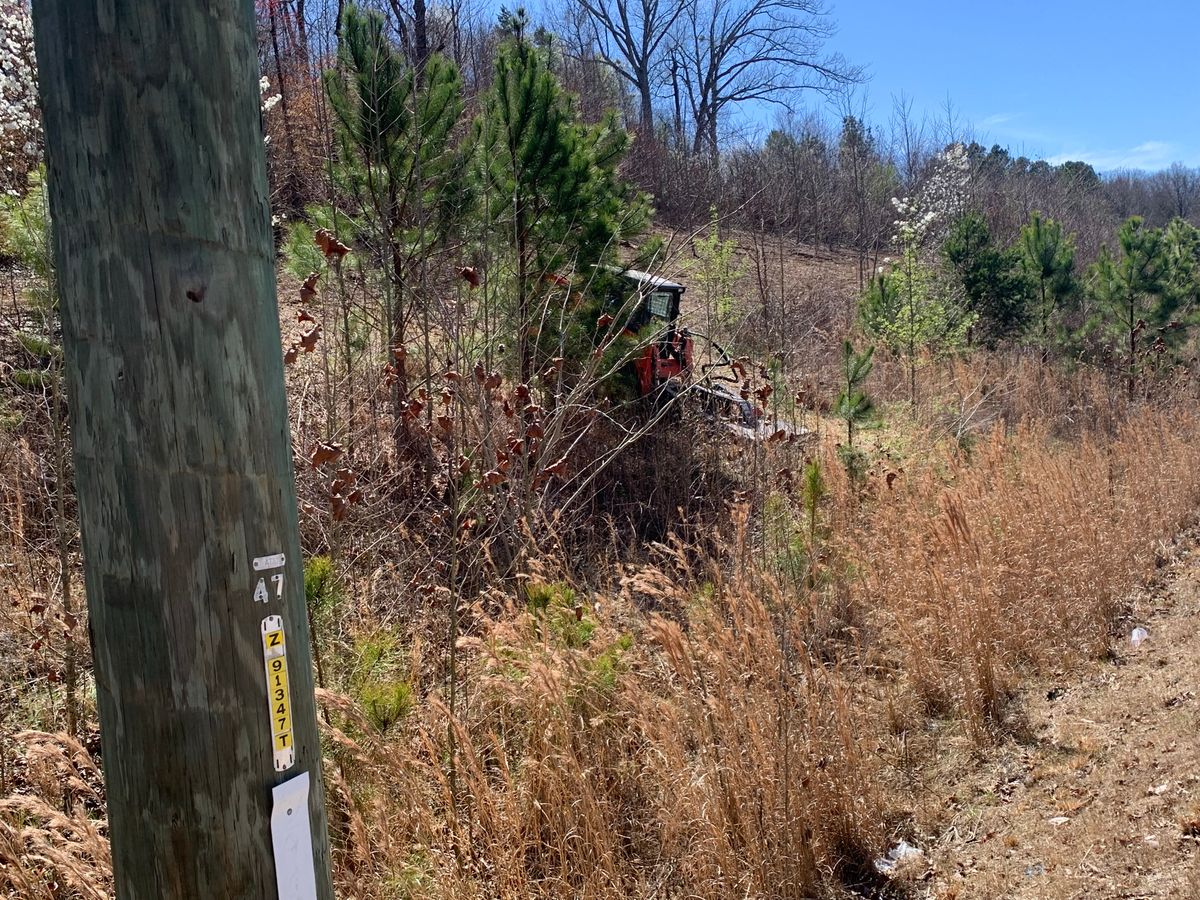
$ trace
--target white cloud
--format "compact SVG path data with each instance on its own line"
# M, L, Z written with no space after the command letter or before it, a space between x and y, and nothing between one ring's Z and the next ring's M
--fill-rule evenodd
M996 141L1013 149L1010 144L1015 141L1025 144L1044 145L1052 140L1052 136L1042 130L1027 124L1028 118L1024 113L1003 112L990 115L976 123L982 134L989 141ZM1018 154L1024 151L1018 150Z
M1181 158L1178 145L1170 142L1151 140L1126 149L1095 149L1083 148L1048 156L1047 161L1054 165L1073 160L1081 160L1089 163L1098 171L1108 171L1120 169L1140 169L1150 171L1162 169Z
M1012 113L997 113L986 117L978 123L979 127L984 128L991 128L999 126L1014 120L1017 116Z
M1058 136L1027 124L1028 117L1024 113L1005 111L991 114L975 123L986 140L999 139L1002 144L1007 144L1013 155L1024 155L1032 159L1044 158L1053 165L1079 160L1089 163L1098 171L1104 172L1123 169L1160 170L1175 162L1182 162L1188 165L1200 166L1200 155L1189 154L1187 149L1176 143L1162 140L1148 140L1127 148L1090 146L1081 143L1067 144ZM1065 146L1064 152L1051 152ZM1013 147L1012 142L1019 142L1022 146Z

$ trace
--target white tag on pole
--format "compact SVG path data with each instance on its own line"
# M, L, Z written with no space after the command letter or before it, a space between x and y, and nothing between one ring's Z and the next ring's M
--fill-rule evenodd
M261 571L283 567L286 561L285 555L280 553L254 558L253 567L255 571Z
M273 807L271 817L271 831L279 900L317 900L316 877L314 865L311 827L308 803L309 787L309 773L305 771L272 789Z

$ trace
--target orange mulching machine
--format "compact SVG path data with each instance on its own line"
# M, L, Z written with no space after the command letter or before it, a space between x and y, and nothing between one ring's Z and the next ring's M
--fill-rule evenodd
M619 284L610 301L615 308L628 311L628 319L623 325L623 334L645 341L632 360L639 395L660 402L670 402L686 396L697 401L705 414L723 421L734 431L745 437L756 438L778 431L778 423L772 428L765 427L762 411L752 401L744 362L733 359L724 348L708 336L683 326L680 321L682 297L686 289L684 285L643 271L627 269L613 270Z

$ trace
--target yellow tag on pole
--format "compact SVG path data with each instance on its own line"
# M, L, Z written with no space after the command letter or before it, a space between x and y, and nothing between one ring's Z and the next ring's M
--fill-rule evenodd
M271 727L274 766L277 771L285 771L295 764L295 755L293 741L285 639L282 618L276 614L262 619L261 630Z

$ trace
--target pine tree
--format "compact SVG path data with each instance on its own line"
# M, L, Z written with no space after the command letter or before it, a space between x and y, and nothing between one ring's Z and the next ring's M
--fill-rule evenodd
M501 14L501 28L510 35L497 53L494 78L474 127L474 156L488 224L503 237L504 251L512 263L513 323L520 379L530 382L540 343L548 342L547 324L534 315L536 305L549 299L549 289L572 272L589 281L596 266L614 260L618 240L642 232L649 217L649 201L620 180L615 171L630 142L611 111L594 127L579 125L571 99L563 92L543 56L526 38L524 12Z
M1142 218L1135 216L1127 220L1118 233L1120 256L1114 256L1105 246L1090 272L1091 291L1100 308L1100 318L1092 325L1119 337L1125 349L1125 362L1128 393L1131 400L1136 392L1139 337L1149 324L1159 322L1167 311L1164 307L1167 269L1163 234L1160 229L1144 227Z
M1184 219L1174 218L1163 231L1164 287L1152 319L1148 324L1153 334L1150 350L1157 365L1161 367L1177 360L1180 347L1189 333L1189 329L1200 321L1200 230Z
M350 243L366 248L385 274L385 315L388 326L387 345L398 377L393 388L397 443L410 444L402 409L408 398L409 378L404 347L411 336L414 315L423 314L427 382L429 377L429 298L425 291L429 259L447 246L447 239L469 209L464 155L455 144L455 129L463 112L462 81L455 66L437 53L426 57L419 76L387 34L383 15L350 4L344 9L338 67L325 73L325 84L334 118L338 153L332 171L338 198L349 207L349 216L336 210L312 210L315 220L330 220L349 233Z
M1044 359L1050 344L1050 333L1055 317L1061 310L1064 303L1075 292L1074 265L1075 250L1072 238L1064 235L1060 223L1035 211L1031 214L1029 223L1022 228L1020 238L1021 262L1025 272L1036 283L1037 299L1036 322L1038 339L1043 349Z
M847 447L853 451L855 429L870 419L874 409L873 401L863 390L863 386L873 367L874 345L859 354L855 351L851 341L847 339L843 342L842 375L842 390L837 400L835 409L836 415L846 423L847 435Z
M1177 218L1169 223L1163 234L1166 271L1166 283L1165 288L1166 302L1160 310L1160 317L1167 320L1164 324L1190 325L1194 323L1200 306L1200 229L1183 219ZM1181 330L1173 327L1172 332Z
M1018 260L1015 253L995 246L986 222L980 214L972 211L961 217L952 227L943 244L943 252L959 281L967 309L976 313L981 339L990 347L1018 333L1023 327L1027 318L1025 281L1018 272Z
M420 79L387 35L383 16L348 5L343 16L343 38L339 53L340 68L326 72L325 85L335 117L339 156L334 169L335 186L359 203L373 220L366 227L379 231L393 267L408 268L434 249L461 219L467 205L462 156L454 147L454 129L463 115L462 81L454 64L435 53L425 61Z

